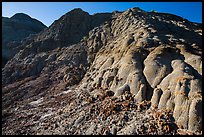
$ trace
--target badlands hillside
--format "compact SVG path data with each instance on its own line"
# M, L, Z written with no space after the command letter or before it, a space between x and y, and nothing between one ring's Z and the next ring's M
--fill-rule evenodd
M2 57L2 68L6 63L6 62L14 56L14 55L19 51L15 48L22 43L19 42L21 41L27 37L33 37L31 36L38 33L47 27L41 22L23 13L16 13L16 14L9 18L7 17L2 17Z
M2 70L2 134L32 134L37 135L42 134L91 135L89 134L98 135L102 134L107 135L117 134L130 135L169 135L182 134L180 135L202 134L202 40L202 24L191 22L178 16L166 13L148 12L138 8L132 8L123 12L115 11L111 13L99 13L92 15L80 9L75 9L67 13L57 20L49 27L37 34L22 41L17 47L19 52L11 59L7 63Z

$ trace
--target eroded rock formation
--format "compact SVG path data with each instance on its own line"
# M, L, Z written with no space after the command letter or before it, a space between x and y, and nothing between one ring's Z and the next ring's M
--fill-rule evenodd
M126 11L91 15L79 9L75 9L69 12L56 21L47 29L29 40L25 40L21 46L21 50L8 62L2 70L3 98L3 134L202 134L202 77L202 31L201 24L191 22L175 15L164 13L147 12L137 8L132 8ZM24 122L26 118L29 124L26 129L21 129L15 126ZM12 118L23 116L22 120L17 120L11 124ZM32 118L23 113L28 111Z

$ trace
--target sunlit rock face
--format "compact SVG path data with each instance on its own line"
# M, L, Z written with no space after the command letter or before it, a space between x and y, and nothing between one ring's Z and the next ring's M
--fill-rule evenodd
M170 14L144 11L138 8L132 8L124 12L102 13L91 15L80 9L75 9L67 13L57 20L48 28L31 38L23 41L20 45L21 49L5 66L2 70L3 98L4 121L3 126L3 133L6 134L200 134L202 127L202 57L202 31L201 24L189 22L189 21L180 17ZM20 123L26 119L32 123L27 130L15 126ZM24 115L25 119L8 124L14 118ZM33 117L23 114L24 111L29 112ZM58 122L57 126L52 124ZM44 123L48 123L49 127ZM106 124L106 128L102 127Z

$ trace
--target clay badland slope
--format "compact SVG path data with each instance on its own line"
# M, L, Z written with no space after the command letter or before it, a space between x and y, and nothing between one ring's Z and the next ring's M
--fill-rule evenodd
M191 22L175 15L165 13L149 12L144 11L138 8L132 8L124 12L102 13L91 15L79 9L75 9L62 16L60 19L55 21L51 26L34 37L24 41L19 47L21 49L5 66L2 70L3 98L3 118L2 120L3 134L201 134L202 124L202 57L202 31L201 24Z
M26 14L22 13L16 13L16 14L9 18L7 17L2 17L2 57L2 68L6 63L6 62L14 56L18 51L15 50L16 47L21 44L21 41L27 37L28 37L38 33L46 28L47 28L43 23L33 18L32 18Z

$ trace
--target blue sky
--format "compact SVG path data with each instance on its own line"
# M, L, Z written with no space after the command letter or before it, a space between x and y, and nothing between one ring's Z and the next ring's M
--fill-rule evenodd
M2 2L2 16L6 17L10 17L14 15L16 13L25 13L32 17L37 19L44 23L44 24L48 26L63 15L69 11L75 8L80 8L86 11L90 14L98 13L103 12L111 12L115 10L122 11L126 10L133 7L138 7L146 11L149 11L154 10L159 12L163 12L175 14L184 18L188 19L189 21L202 23L202 2Z

